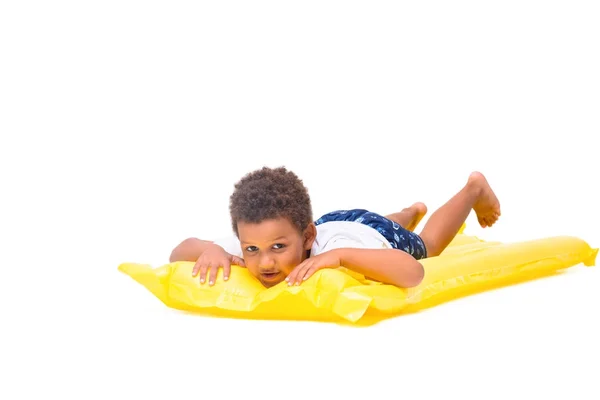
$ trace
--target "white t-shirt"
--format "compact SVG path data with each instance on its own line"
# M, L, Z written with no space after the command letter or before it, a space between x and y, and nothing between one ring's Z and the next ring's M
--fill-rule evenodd
M373 249L386 248L392 248L389 242L375 229L358 222L348 221L331 221L316 226L317 231L317 235L311 249L311 257L327 251L338 248L369 248ZM233 255L243 258L241 246L239 239L235 235L228 237L212 241L225 249L224 250Z

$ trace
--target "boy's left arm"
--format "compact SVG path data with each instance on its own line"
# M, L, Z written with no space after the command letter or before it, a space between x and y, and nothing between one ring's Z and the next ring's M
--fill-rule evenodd
M422 264L409 254L397 249L376 249L354 248L336 248L309 258L295 268L286 279L289 285L298 284L307 279L319 269L344 267L357 272L370 279L404 288L417 286L422 280L424 276L424 270Z

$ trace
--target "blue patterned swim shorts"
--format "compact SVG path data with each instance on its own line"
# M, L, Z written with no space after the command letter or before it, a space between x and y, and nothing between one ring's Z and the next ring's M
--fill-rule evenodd
M402 227L397 223L381 215L362 209L352 209L350 210L339 210L325 214L315 221L316 226L317 225L332 221L351 221L361 223L377 230L381 235L385 237L393 248L405 251L416 259L422 259L427 257L427 253L424 242L419 235Z

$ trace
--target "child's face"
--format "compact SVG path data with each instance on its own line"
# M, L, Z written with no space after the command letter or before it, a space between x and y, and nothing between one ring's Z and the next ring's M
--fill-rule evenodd
M306 259L306 251L310 249L315 238L316 230L314 224L309 225L305 232L301 232L286 218L278 218L257 223L238 222L237 227L246 267L264 286L271 287L283 281L290 272L299 264Z

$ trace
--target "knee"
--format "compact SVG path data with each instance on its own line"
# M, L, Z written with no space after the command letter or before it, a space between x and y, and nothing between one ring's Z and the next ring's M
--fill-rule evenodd
M423 241L425 257L429 258L430 257L434 257L439 255L440 253L441 245L434 240L434 239L429 237L425 235L420 235L422 241Z

